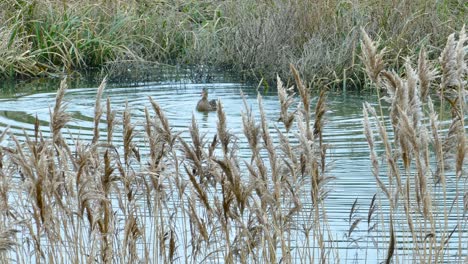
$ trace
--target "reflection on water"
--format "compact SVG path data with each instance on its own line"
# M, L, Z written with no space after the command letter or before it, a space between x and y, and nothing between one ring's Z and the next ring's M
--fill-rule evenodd
M362 121L362 105L363 101L376 102L375 96L366 95L330 93L327 100L328 108L325 127L324 140L330 147L329 159L331 163L329 174L335 177L329 186L331 190L326 201L326 209L335 240L340 241L340 247L345 248L353 247L345 236L349 226L348 220L350 210L356 198L362 208L361 217L366 218L366 213L373 196L378 191L371 169L368 147L363 134ZM216 113L199 113L194 111L202 88L208 88L210 99L219 98L222 102L226 113L228 130L233 134L238 136L241 150L238 156L249 160L250 151L242 151L248 147L243 136L241 114L243 107L240 90L245 93L247 104L251 106L258 119L257 90L251 86L221 79L214 83L201 84L192 82L180 75L174 76L166 74L162 80L137 84L113 84L108 86L102 98L110 98L113 109L121 113L127 103L131 111L134 122L144 123L144 110L151 107L148 97L152 97L163 109L174 131L182 131L182 137L189 138L187 129L194 115L202 132L207 134L207 138L211 138L216 132L217 120ZM14 93L9 97L4 95L0 102L0 127L9 126L11 130L18 138L22 138L24 134L33 135L35 116L39 119L42 131L46 137L49 130L49 112L55 101L55 91L42 91L38 93ZM93 136L93 123L96 88L78 88L69 89L66 94L67 110L73 118L67 128L73 135L85 140L90 140ZM269 126L282 128L282 124L278 122L279 112L279 104L274 90L262 94L264 107L269 120ZM360 257L367 255L371 264L376 257L375 245L367 245L365 251L358 249ZM364 236L368 228L365 220L355 229ZM351 260L354 254L341 253L343 260L345 255ZM106 133L103 122L100 127L103 137ZM115 131L114 136L118 139L122 135ZM136 127L141 133L144 127ZM52 86L57 87L57 81Z

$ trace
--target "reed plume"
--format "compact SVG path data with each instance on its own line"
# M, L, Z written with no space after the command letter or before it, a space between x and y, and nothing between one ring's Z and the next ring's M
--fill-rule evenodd
M306 135L310 141L313 137L312 133L310 129L310 89L304 85L301 78L300 77L299 72L298 72L293 64L290 64L290 68L296 82L296 85L299 92L302 103L303 117L305 121Z
M458 35L458 41L455 40L455 34L451 34L448 38L447 43L439 58L442 70L442 74L440 88L441 93L451 106L452 122L450 126L448 136L444 143L445 152L450 161L452 155L454 155L457 178L463 174L463 168L467 148L465 126L464 124L466 104L466 77L468 74L468 68L465 59L467 47L466 43L468 39L464 25Z
M150 101L154 111L155 111L157 120L154 123L156 131L161 137L171 148L174 146L176 137L172 134L169 122L163 111L157 102L155 102L150 96Z
M95 105L94 110L94 119L93 136L92 143L95 144L98 142L99 138L99 129L100 121L103 111L101 107L101 101L102 95L107 83L107 79L105 76L97 90Z
M113 127L116 114L115 111L112 110L111 105L110 98L107 98L106 103L106 113L107 131L107 143L110 145L113 141Z
M446 92L450 92L449 88L464 87L466 81L463 78L467 71L467 66L464 58L466 53L465 48L465 43L468 39L466 33L465 27L464 25L459 34L458 42L455 38L455 33L453 33L448 37L446 45L439 58L439 61L441 65L441 81L440 88ZM457 93L448 96L457 96Z
M243 100L244 108L245 110L241 112L243 126L243 130L244 134L247 139L250 148L252 152L252 158L259 156L260 146L259 142L260 134L260 126L256 124L251 107L249 107L246 100L245 96L241 91L241 96Z
M11 228L3 229L3 226L1 230L0 228L0 254L9 250L11 250L16 246L18 245L14 238L15 234L19 231ZM1 256L0 258L1 260Z
M361 28L361 33L362 37L361 42L361 52L362 50L361 60L364 64L366 73L374 84L378 84L380 81L380 74L385 67L384 59L385 49L378 51L378 44L371 40L371 39L363 28Z
M226 119L226 115L224 111L223 106L220 100L218 100L217 105L217 115L218 119L217 124L217 137L221 144L224 155L228 154L229 147L228 146L230 142L231 138L230 134L227 130Z
M53 110L50 114L51 116L51 121L50 128L53 135L53 141L55 144L65 146L64 142L63 142L61 134L61 130L70 120L69 114L65 112L66 108L66 103L63 102L64 97L67 89L67 80L63 79L57 92L55 103Z
M419 95L422 101L422 102L426 102L428 99L428 97L432 83L436 78L438 74L438 71L433 66L427 59L426 51L423 47L419 52L418 63L418 74L420 89L420 95Z
M369 147L370 153L370 158L372 165L372 172L376 180L377 184L388 198L391 198L390 193L387 188L383 182L380 178L379 169L379 164L377 154L375 148L375 142L372 128L369 119L368 109L370 109L373 107L366 102L363 106L363 119L364 133ZM374 111L376 110L371 110Z
M384 62L376 63L371 57L378 53L373 42L363 33L363 44L368 47L363 50L362 58L368 75L371 80L376 80L377 89L383 89L387 94L381 98L390 103L389 117L394 137L394 144L390 143L383 116L379 117L371 106L367 104L363 105L364 125L364 133L368 142L372 165L372 170L378 186L384 191L391 206L390 214L391 224L390 244L387 255L387 263L395 257L396 237L394 233L399 221L398 197L402 196L404 200L403 206L406 224L414 242L426 232L432 232L424 238L424 243L415 243L413 250L414 258L423 261L434 260L439 261L444 258L436 248L444 248L454 231L449 229L447 220L452 211L447 208L446 173L451 169L451 165L455 164L454 173L459 179L463 173L466 148L466 135L464 125L465 94L466 62L464 62L467 39L464 26L457 41L454 34L449 36L446 45L439 58L441 72L440 76L432 62L428 61L424 48L419 54L417 71L412 68L410 59L406 58L404 75L381 68ZM379 163L375 153L375 148L369 116L373 116L385 148L386 163L389 168L388 186L377 176ZM443 103L448 101L451 111L451 122L447 131L442 128L439 119L440 113L436 112L431 96L431 88L433 83L439 84L439 92ZM428 180L432 173L436 184L441 183L444 203L441 205L436 202L440 194L434 191L434 187ZM392 176L396 176L396 192L390 196L394 189ZM435 230L442 233L440 238L434 236ZM442 217L438 217L437 209L443 211ZM432 167L432 160L436 161L434 171ZM456 212L454 216L459 222L459 216ZM381 114L385 113L380 103ZM397 166L401 162L403 171ZM419 212L414 216L413 211ZM426 105L429 111L425 111ZM373 64L375 69L370 68Z
M127 168L130 164L130 159L136 147L133 142L133 138L135 137L135 133L134 132L135 128L131 122L131 115L128 103L125 104L125 109L123 113L123 130L122 128L123 136L124 157L124 161Z
M288 88L284 87L283 83L279 77L278 75L277 78L277 83L278 97L280 104L280 116L279 120L282 121L285 127L287 132L290 130L294 120L295 114L295 112L287 112L290 107L294 102L294 92L290 92L295 88L293 87Z

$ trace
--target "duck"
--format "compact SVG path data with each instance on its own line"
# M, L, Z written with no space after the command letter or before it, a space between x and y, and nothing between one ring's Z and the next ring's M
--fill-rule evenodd
M204 88L201 95L202 97L198 102L196 108L197 111L202 112L216 111L217 109L217 104L216 100L208 100L208 92L206 88Z

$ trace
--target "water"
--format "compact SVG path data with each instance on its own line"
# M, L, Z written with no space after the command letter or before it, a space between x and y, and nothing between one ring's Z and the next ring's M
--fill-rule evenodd
M350 224L348 222L349 212L356 198L360 207L358 214L363 220L357 227L354 238L366 235L367 225L366 220L368 208L374 194L379 193L371 168L368 146L363 134L362 119L362 103L366 101L374 103L378 101L374 95L332 92L328 94L326 121L323 141L331 146L328 155L329 166L328 174L336 178L327 186L330 190L325 204L332 233L340 251L340 258L344 263L352 262L357 253L357 263L366 259L372 264L376 258L385 259L385 244L379 253L374 246L368 242L361 245L361 249L349 250L353 244L345 236ZM140 124L144 123L144 108L151 108L149 97L153 98L163 109L174 131L181 131L184 138L188 138L187 128L190 124L192 116L197 120L200 130L210 138L216 133L217 118L215 113L200 113L195 111L195 107L200 97L202 87L208 89L210 99L218 98L222 101L227 118L228 130L239 138L240 150L239 157L249 161L250 153L243 135L241 113L244 109L240 91L244 92L248 105L252 107L258 120L257 92L262 93L264 106L271 128L278 126L281 130L282 124L278 122L279 112L279 104L275 89L258 91L254 86L237 82L227 76L216 76L214 83L196 83L191 80L190 75L169 72L162 75L159 80L148 82L110 84L105 90L103 98L109 97L114 110L122 113L127 103L131 111L133 123ZM10 131L21 140L25 133L31 136L34 134L34 122L36 115L40 122L43 133L47 137L49 130L49 112L55 101L55 92L49 88L59 86L55 80L52 85L34 92L18 92L14 90L4 94L0 100L0 129L10 126ZM94 105L98 82L76 84L66 92L67 111L73 116L65 134L70 138L70 134L84 140L90 140L93 136ZM468 235L463 231L454 233L457 238L461 235L465 246ZM118 142L122 140L117 128L114 135ZM101 124L100 130L105 134L105 125ZM140 125L136 130L143 134L143 129ZM384 217L384 222L388 223L388 219ZM316 105L314 98L312 106ZM453 192L450 197L454 198Z

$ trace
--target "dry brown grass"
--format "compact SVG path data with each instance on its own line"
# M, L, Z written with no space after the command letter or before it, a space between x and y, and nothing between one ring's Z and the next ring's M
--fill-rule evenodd
M320 93L314 121L310 119L312 108L309 88L304 85L295 68L291 65L300 93L304 97L298 109L288 112L292 105L292 97L287 95L282 100L287 129L271 128L263 108L262 97L258 96L260 119L255 121L253 112L246 104L243 115L244 135L248 140L252 157L249 161L239 159L238 135L233 135L227 128L227 120L222 103L218 101L216 137L209 139L201 132L194 117L187 131L174 131L159 104L150 97L151 110L146 108L142 134L137 134L139 124L132 120L131 110L126 106L123 112L117 115L108 98L105 109L100 103L106 84L105 78L97 90L94 117L93 139L88 142L72 137L68 137L63 133L70 119L66 109L66 79L62 83L57 93L55 105L51 110L50 134L46 137L36 121L34 138L27 137L21 142L15 135L10 135L14 148L1 148L2 160L2 229L7 230L3 234L1 260L14 259L20 263L28 258L40 263L45 261L78 263L85 262L114 263L208 261L233 263L259 261L292 263L303 253L307 259L326 261L334 254L327 247L325 240L329 237L324 202L327 193L326 146L322 141L325 107L325 92ZM307 240L308 246L300 253L295 253L293 240L299 236ZM279 133L282 139L280 144L274 142L272 133ZM107 135L102 135L102 120L106 121ZM303 205L312 200L313 206L304 211ZM290 136L295 136L299 143L289 143ZM121 142L115 140L117 133L121 133ZM30 252L27 248L28 243L34 247ZM294 135L289 130L299 129ZM188 139L180 134L189 133ZM8 136L3 131L2 138Z
M378 186L385 195L382 199L390 204L390 236L387 264L393 258L407 254L412 256L412 262L444 262L446 246L456 231L461 238L464 232L460 230L466 220L460 209L452 210L456 204L462 204L461 198L466 187L466 171L462 169L466 164L465 154L467 149L465 125L467 68L465 59L467 39L464 26L456 39L455 34L449 36L446 45L439 58L441 75L433 68L433 62L428 62L424 50L419 53L418 71L414 70L408 58L405 64L405 71L402 75L384 69L383 52L376 49L378 45L363 32L363 58L367 74L379 90L383 90L386 95L381 97L389 103L388 116L384 116L384 105L380 104L380 116L368 103L363 108L365 134L369 145L372 170ZM438 115L443 115L446 103L450 107L451 121L449 127L441 127ZM385 148L381 163L375 150L374 130L376 130ZM430 89L439 84L437 92L441 99L441 107L439 113L435 111ZM409 240L401 238L399 242L393 233L399 230L412 236ZM447 193L449 181L454 183L451 188L455 188L455 197L450 200ZM381 180L380 167L387 167L387 180ZM396 249L399 243L409 243L415 247ZM458 260L462 261L462 244L458 242ZM390 141L388 133L394 133L394 142ZM391 129L387 129L386 122L391 122ZM449 223L448 218L456 220Z

